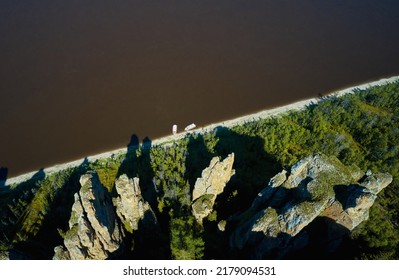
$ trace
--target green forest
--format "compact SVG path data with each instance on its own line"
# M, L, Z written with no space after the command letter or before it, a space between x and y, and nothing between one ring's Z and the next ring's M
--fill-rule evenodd
M277 116L250 122L233 127L218 127L212 131L203 134L189 133L182 139L169 143L154 146L148 138L140 146L134 137L125 154L94 162L83 161L80 166L46 176L39 172L31 180L0 191L0 251L13 249L17 252L28 252L29 256L39 259L52 259L54 247L62 244L63 236L67 230L74 193L80 189L79 176L90 170L96 171L102 184L114 195L114 182L122 173L131 177L139 177L143 196L150 204L157 217L160 227L159 231L150 233L137 231L126 237L131 241L123 258L142 259L235 259L246 258L245 252L229 250L228 229L222 235L217 228L217 223L247 209L260 190L265 187L270 179L283 169L288 169L297 161L311 154L319 153L336 157L348 166L355 165L364 171L388 172L394 177L393 181L380 195L371 209L369 218L348 235L335 253L319 256L310 250L308 258L363 259L399 259L399 82L389 84L372 87L339 97L332 95L320 98L318 102L298 111L293 111ZM235 174L217 200L213 211L201 225L197 223L191 212L192 192L196 180L215 155L224 158L233 151L235 155Z

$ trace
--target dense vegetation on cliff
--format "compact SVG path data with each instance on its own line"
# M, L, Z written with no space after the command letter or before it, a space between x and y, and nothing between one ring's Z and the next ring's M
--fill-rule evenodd
M160 233L155 237L156 242L149 241L149 237L135 232L131 237L132 252L125 256L131 258L164 258L186 259L235 258L246 257L242 252L229 251L228 241L218 232L217 223L247 209L258 193L276 173L289 167L300 159L312 154L319 153L336 157L347 166L356 166L363 170L389 172L393 177L393 183L383 191L370 211L370 219L363 223L348 236L337 251L321 258L344 258L399 259L399 150L399 82L387 85L374 87L340 97L327 97L301 111L294 111L282 116L264 119L229 128L220 127L211 132L203 134L189 134L183 139L167 145L152 146L148 139L139 147L137 139L132 139L126 155L90 163L85 161L78 167L45 177L39 172L32 180L8 189L0 190L0 251L14 248L16 252L22 252L33 258L52 258L54 247L62 243L63 236L67 230L74 193L79 190L79 177L90 169L96 171L102 184L108 189L111 195L115 195L114 181L120 174L127 174L129 178L139 176L143 197L149 202L159 221ZM233 151L235 155L235 174L215 203L213 212L200 224L196 222L191 212L192 192L196 180L214 156L225 157ZM317 256L310 248L308 254L297 256L313 258Z

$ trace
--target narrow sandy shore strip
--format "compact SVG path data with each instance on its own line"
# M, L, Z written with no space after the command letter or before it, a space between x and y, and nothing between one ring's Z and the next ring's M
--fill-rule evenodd
M202 133L212 131L218 126L231 127L249 122L267 118L273 116L279 115L290 111L303 109L308 105L317 103L321 100L317 98L311 98L283 106L265 110L252 114L247 115L230 120L225 121L208 125L188 132L184 132L156 139L152 141L152 145L158 145L169 144L184 137L189 133ZM383 85L399 81L399 76L393 76L393 77L381 79L377 81L362 84L324 95L325 97L330 96L341 96L349 93L353 93L355 89L363 90L373 86ZM44 169L46 176L59 171L78 166L82 163L84 159L80 159L71 162L60 164ZM113 156L126 153L126 147L115 150L87 157L88 161L91 162L101 159L109 158ZM21 183L30 179L37 171L6 179L5 185L12 185Z

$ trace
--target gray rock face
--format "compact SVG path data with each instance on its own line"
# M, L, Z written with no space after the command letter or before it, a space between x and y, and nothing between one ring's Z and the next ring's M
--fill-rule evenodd
M118 194L117 198L113 199L114 204L116 208L116 212L118 216L126 231L133 233L133 231L138 229L139 221L145 218L145 222L155 224L157 223L155 216L149 204L142 198L139 183L139 178L130 179L125 175L121 175L115 182L116 190Z
M254 257L258 258L271 257L283 257L289 250L305 246L307 241L307 235L304 229L318 217L325 217L349 230L353 229L363 221L368 219L368 212L380 191L392 182L392 176L388 174L370 174L361 180L364 174L358 168L345 166L340 161L333 157L328 157L321 155L305 157L293 166L287 178L285 170L271 179L267 187L260 192L249 209L238 218L239 224L237 228L232 234L230 242L233 248L241 249L245 247L254 248ZM341 237L334 233L325 238L337 239Z
M56 260L70 260L71 258L71 257L68 250L66 250L64 246L61 245L54 248L54 255L53 259Z
M286 180L287 179L286 175L287 171L283 169L283 171L279 173L272 178L271 179L267 187L262 190L261 191L257 196L252 204L251 208L256 209L257 209L266 203L275 192L277 189L277 187L281 186Z
M212 211L217 195L222 193L227 183L230 179L235 173L233 169L234 157L234 152L226 157L223 161L220 161L219 157L214 157L211 161L209 167L205 168L202 173L201 177L197 179L193 191L193 202L192 206L193 214L198 222L202 222L203 218L207 217Z
M0 251L0 260L10 260L9 256L9 252L7 251Z
M393 179L391 175L387 173L381 173L373 174L369 173L369 175L356 186L351 186L342 191L345 195L339 200L335 200L330 206L326 208L322 215L333 220L338 224L342 225L349 230L352 230L362 222L369 218L369 209L374 203L377 197L377 194L391 183Z
M75 201L72 207L71 216L69 223L70 230L66 233L64 243L66 250L56 246L54 259L71 259L75 260L94 259L104 259L108 258L110 254L118 250L122 242L122 238L120 232L113 205L109 193L101 184L95 173L90 173L83 175L80 179L81 189L74 197Z
M226 224L227 223L226 220L222 220L216 225L218 226L218 230L222 232L226 231L225 230Z
M387 173L379 173L373 174L370 172L367 176L359 185L363 187L369 192L376 195L383 189L392 182L393 179L391 175Z

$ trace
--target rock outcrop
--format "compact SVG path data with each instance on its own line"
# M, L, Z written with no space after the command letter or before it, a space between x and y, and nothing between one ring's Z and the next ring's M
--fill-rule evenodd
M307 246L308 238L305 228L319 217L324 217L348 230L352 230L363 221L368 219L368 212L380 191L392 182L392 176L388 174L370 174L366 175L357 168L343 165L337 158L320 155L314 155L302 159L292 167L288 177L286 171L281 172L271 179L267 187L260 192L250 207L246 212L235 218L238 226L231 236L231 246L236 249L253 248L253 257L258 258L275 257L280 258L292 250ZM343 231L326 236L326 241L339 239Z
M198 178L194 186L192 198L193 202L192 206L193 214L198 222L200 222L212 212L215 201L218 195L222 193L226 185L230 179L235 173L233 169L234 157L234 153L230 153L222 162L219 157L212 158L209 166L202 171L202 176Z
M65 248L61 246L56 247L54 259L71 259L75 260L94 259L106 259L114 252L119 249L122 243L122 238L111 198L107 190L101 184L96 173L88 173L80 177L81 190L75 194L69 224L69 229L66 233L64 241Z
M392 182L392 176L387 173L379 173L375 174L370 174L360 181L358 185L337 188L337 192L340 196L321 214L323 216L331 219L349 230L352 230L362 222L369 218L369 208L373 205L378 193Z
M130 180L126 175L121 175L115 182L115 186L118 196L113 199L114 204L116 208L116 213L124 227L127 232L133 233L133 231L138 229L139 224L140 220L149 225L156 225L157 221L155 215L150 206L148 202L144 201L141 192L139 184L139 178L136 177Z

